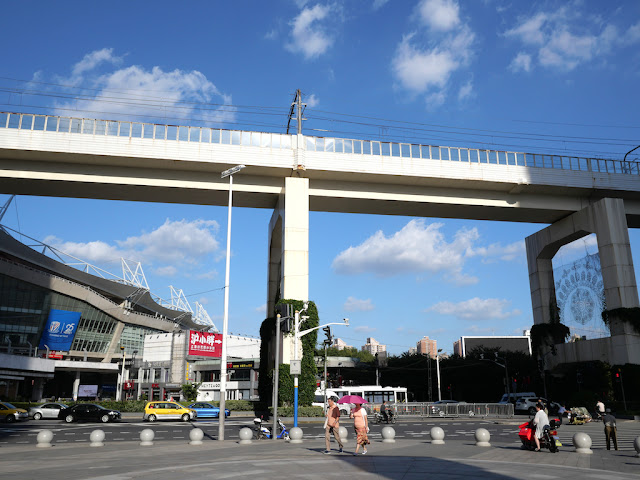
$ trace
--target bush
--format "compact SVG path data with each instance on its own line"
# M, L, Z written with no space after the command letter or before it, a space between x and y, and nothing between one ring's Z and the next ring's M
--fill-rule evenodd
M324 415L322 407L310 406L299 406L298 411L298 415L304 417L323 417ZM294 406L284 406L282 407L278 407L278 415L281 417L294 417ZM273 409L270 409L270 413L273 414Z

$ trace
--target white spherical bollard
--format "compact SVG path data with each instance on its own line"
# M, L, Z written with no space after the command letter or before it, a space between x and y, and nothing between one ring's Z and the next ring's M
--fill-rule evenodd
M383 443L395 443L395 432L394 428L389 426L386 426L382 428L381 434L383 439Z
M153 430L148 428L147 429L143 429L140 433L140 441L141 439L140 445L143 446L151 446L153 445L153 441L155 434Z
M478 428L475 432L475 434L476 446L485 447L490 447L491 445L489 441L490 441L490 432L487 430L483 428Z
M346 445L348 442L348 430L346 427L342 426L340 426L339 429L339 436L342 442L342 443Z
M592 454L593 452L591 449L592 441L589 435L582 432L578 432L573 435L573 444L575 448L577 453L588 454Z
M302 443L303 432L301 428L299 427L292 427L290 431L290 439L289 443Z
M95 429L97 430L93 430L90 434L90 446L93 447L100 447L104 446L105 433L104 431L100 429Z
M239 437L240 439L239 444L251 444L252 442L253 435L253 431L251 428L247 427L243 427L239 432Z
M443 429L439 427L434 427L430 429L431 443L434 444L445 444L444 440L445 434Z
M43 430L38 433L37 438L37 447L42 448L52 447L51 442L53 438L53 432L50 430Z
M202 440L204 436L204 433L202 429L198 428L195 428L190 431L189 436L190 440L189 444L192 445L201 445L203 444Z
M637 456L640 457L640 436L635 438L633 444L635 449L637 453Z

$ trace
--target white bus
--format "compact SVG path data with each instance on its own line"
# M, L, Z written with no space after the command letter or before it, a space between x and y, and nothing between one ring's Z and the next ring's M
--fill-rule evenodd
M385 387L373 385L367 386L347 386L327 388L327 397L334 396L340 398L346 395L359 395L369 402L364 406L368 413L373 413L374 409L377 411L382 401L386 401L388 404L407 403L407 387ZM323 389L318 388L315 393L315 400L311 405L324 407L325 398ZM350 404L340 404L340 410L343 415L349 414L351 410Z

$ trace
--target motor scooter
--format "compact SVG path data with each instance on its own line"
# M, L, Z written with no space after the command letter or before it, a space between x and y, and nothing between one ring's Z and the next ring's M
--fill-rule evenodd
M375 412L374 415L374 420L376 424L379 424L385 422L388 424L390 423L395 424L396 422L396 415L394 414L392 409L388 408L386 410L386 418L385 420L385 415L379 412Z
M264 425L262 418L257 418L257 416L254 420L255 429L254 430L254 438L259 439L272 439L272 428ZM277 421L279 428L278 427L279 432L277 436L278 439L290 440L290 436L288 431L286 427L279 418Z
M555 453L559 451L559 447L562 446L557 433L560 423L558 419L554 418L550 420L549 425L544 425L543 434L540 439L540 448L547 448L551 453ZM522 442L522 448L531 450L535 450L536 446L534 438L536 429L531 420L519 426L520 430L518 435Z

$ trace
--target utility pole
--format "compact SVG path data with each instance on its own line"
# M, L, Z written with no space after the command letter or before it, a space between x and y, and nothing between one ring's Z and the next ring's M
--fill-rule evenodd
M302 117L303 111L303 106L306 107L306 104L302 103L301 93L300 89L297 89L292 103L288 117L287 129L286 133L289 134L291 119L292 121L295 112L295 119L297 123L297 134L300 135L302 134L302 121L305 119Z

